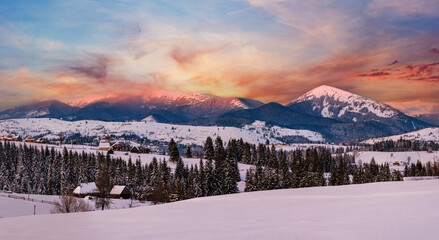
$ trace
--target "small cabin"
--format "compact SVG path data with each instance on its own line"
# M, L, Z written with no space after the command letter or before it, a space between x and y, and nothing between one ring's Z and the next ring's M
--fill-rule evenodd
M88 195L94 196L98 194L99 192L99 191L94 181L89 183L81 183L74 189L73 194L74 195L78 197L84 197Z
M126 186L120 185L115 185L112 189L110 193L111 197L114 198L118 198L129 199L131 197L131 193Z
M30 136L28 136L24 141L28 143L35 143L36 142L35 139Z
M118 143L116 143L111 146L111 147L113 151L124 151L125 149L125 148L122 144Z

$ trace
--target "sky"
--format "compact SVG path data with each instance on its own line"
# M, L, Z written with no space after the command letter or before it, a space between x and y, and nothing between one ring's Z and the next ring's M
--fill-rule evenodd
M386 103L409 114L439 113L439 2L435 0L310 0L306 1L266 0L160 0L66 1L44 0L2 0L0 6L0 110L35 101L57 99L78 106L104 98L140 95L155 89L204 93L220 96L236 96L256 99L266 102L274 101L286 104L308 91L323 84L336 87Z

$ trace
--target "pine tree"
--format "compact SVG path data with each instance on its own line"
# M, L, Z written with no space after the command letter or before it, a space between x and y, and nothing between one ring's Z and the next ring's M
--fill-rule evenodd
M204 146L203 158L209 160L213 160L214 156L214 150L212 138L208 137L207 136Z
M169 149L168 147L169 153L169 161L173 163L177 163L180 158L180 156L177 144L175 142L172 138L169 144Z

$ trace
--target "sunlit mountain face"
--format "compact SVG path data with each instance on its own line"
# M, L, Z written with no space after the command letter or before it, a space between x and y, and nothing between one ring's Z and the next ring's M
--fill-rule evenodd
M0 5L0 110L56 99L74 108L59 105L51 110L64 116L79 107L104 102L110 104L124 100L131 101L133 106L154 99L161 103L171 99L173 103L194 105L193 100L216 109L233 106L242 110L254 108L262 102L290 103L308 91L322 85L331 86L360 95L396 109L412 116L423 115L426 121L434 121L425 114L438 114L439 106L439 2L431 0L303 1L240 0L234 1L66 1L45 0L41 1L7 1ZM339 116L354 119L355 114L346 110ZM43 116L47 105L33 115ZM326 112L339 115L343 108L334 112ZM230 109L214 113L219 116Z

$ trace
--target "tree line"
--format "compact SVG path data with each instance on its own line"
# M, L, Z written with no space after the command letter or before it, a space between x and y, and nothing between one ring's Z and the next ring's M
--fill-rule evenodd
M184 164L175 141L171 139L168 149L169 159L158 159L154 157L151 162L144 164L138 159L130 159L126 161L108 154L80 152L73 152L65 147L61 152L52 148L5 142L0 142L0 189L23 193L58 195L69 193L81 182L95 182L102 194L99 198L106 199L113 185L126 185L136 199L157 202L165 202L199 197L238 193L238 183L241 179L238 163L251 165L246 174L245 191L254 191L274 189L295 188L386 181L400 181L404 175L397 171L392 172L388 164L377 164L373 158L370 163L356 164L354 156L335 149L320 147L309 147L305 150L299 149L291 151L278 150L275 145L265 144L256 145L233 139L224 144L220 136L214 140L209 137L205 140L203 152L195 165ZM439 163L419 163L406 166L404 176L439 176ZM186 151L187 158L193 156L189 145Z

